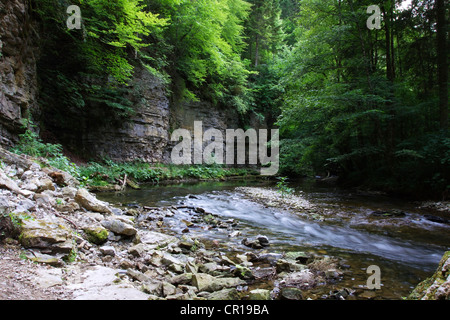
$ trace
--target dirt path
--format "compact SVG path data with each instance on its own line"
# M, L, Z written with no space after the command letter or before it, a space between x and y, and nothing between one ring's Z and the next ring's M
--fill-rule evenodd
M66 290L59 281L52 282L51 278L47 277L45 279L39 275L45 271L46 273L53 267L35 264L29 261L20 258L20 247L17 245L1 245L0 246L0 300L71 300L71 293Z

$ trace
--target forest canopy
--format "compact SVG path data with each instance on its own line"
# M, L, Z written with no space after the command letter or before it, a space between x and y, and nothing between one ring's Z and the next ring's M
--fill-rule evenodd
M252 113L272 127L279 127L281 135L281 174L288 176L337 175L345 185L361 185L400 193L440 197L450 190L450 139L448 127L448 5L442 0L382 1L360 0L75 0L33 0L34 11L42 22L44 50L38 66L40 77L42 106L55 115L51 121L77 127L77 121L73 115L79 110L101 115L108 113L119 119L130 117L134 109L126 98L127 86L137 65L142 65L165 83L170 91L183 82L183 99L207 100L220 107L236 109L244 121ZM65 9L70 5L79 5L82 13L82 30L68 30L65 22L68 16ZM374 4L380 8L380 28L367 28L367 21L371 15L366 9Z

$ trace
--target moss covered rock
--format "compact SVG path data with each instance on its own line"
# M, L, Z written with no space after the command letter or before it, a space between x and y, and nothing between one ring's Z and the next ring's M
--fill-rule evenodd
M49 249L55 252L59 252L68 253L72 251L73 245L71 238L72 231L64 225L62 221L58 219L49 220L41 219L37 219L35 220L24 220L21 226L21 233L19 237L19 240L24 247L28 248Z
M101 226L90 226L86 228L85 227L84 231L87 237L87 240L92 243L97 244L102 244L107 241L108 235L108 230Z
M436 271L433 275L420 283L411 293L408 298L410 300L450 300L450 251L447 251L442 258Z

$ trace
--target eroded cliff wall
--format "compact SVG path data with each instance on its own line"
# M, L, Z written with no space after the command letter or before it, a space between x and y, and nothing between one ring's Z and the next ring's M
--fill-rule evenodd
M36 31L36 23L30 13L29 2L22 0L2 0L0 3L0 145L6 147L10 147L18 140L18 135L21 131L21 119L30 116L35 117L39 114L36 63L39 53L38 44L38 35Z

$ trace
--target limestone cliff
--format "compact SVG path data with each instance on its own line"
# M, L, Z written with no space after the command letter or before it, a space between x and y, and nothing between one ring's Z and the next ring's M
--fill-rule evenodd
M95 124L87 125L83 130L82 144L87 153L109 158L114 161L122 162L127 161L142 160L148 162L162 162L164 153L169 138L169 100L167 96L167 89L158 78L152 75L144 68L136 68L134 78L131 83L130 88L131 95L127 98L133 102L133 106L135 113L132 117L116 126L106 124L99 126Z
M21 124L20 120L25 117L39 115L39 110L37 99L38 88L37 84L36 61L38 54L36 24L33 20L30 13L29 2L22 0L9 0L0 2L0 145L6 147L12 146L17 140L17 134L20 132Z

